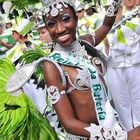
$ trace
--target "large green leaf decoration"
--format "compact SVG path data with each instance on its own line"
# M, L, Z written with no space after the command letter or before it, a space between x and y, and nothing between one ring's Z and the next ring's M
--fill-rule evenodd
M23 94L22 90L16 91L18 92L17 96L13 96L13 94L6 92L6 85L9 78L15 70L15 66L12 63L7 57L6 59L4 59L0 60L0 140L49 140L56 140L56 134L55 132L48 121L36 108L34 104L30 98L24 93Z

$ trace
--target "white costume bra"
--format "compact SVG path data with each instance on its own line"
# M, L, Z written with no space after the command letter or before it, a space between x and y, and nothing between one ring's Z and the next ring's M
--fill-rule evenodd
M76 68L76 69L78 72L78 74L74 81L75 82L72 82L68 73L69 72L65 72L65 76L67 77L69 82L71 85L71 86L68 90L67 88L67 93L73 92L72 91L77 89L78 90L86 90L90 89L90 76L87 70L85 69Z

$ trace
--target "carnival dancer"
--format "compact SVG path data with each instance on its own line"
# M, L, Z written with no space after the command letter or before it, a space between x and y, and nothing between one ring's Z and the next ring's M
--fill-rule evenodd
M118 16L116 24L120 24L118 28L111 32L108 37L109 53L108 55L107 55L109 59L109 63L107 75L109 84L114 102L116 110L117 111L119 115L119 119L120 123L124 130L129 131L138 126L140 123L139 109L140 105L139 100L140 102L140 88L139 84L140 80L140 70L139 72L140 66L140 59L139 61L140 53L140 18L133 12L137 10L136 4L136 0L124 0L123 7L120 11L120 13ZM128 20L130 16L131 20L126 21L122 23L121 20L128 18Z
M94 35L88 35L88 42L80 39L76 39L77 16L76 15L73 4L71 0L63 1L65 0L45 0L44 3L43 15L46 26L54 42L53 46L53 50L49 57L48 61L45 61L43 65L44 76L45 76L47 86L47 90L50 101L55 110L62 125L66 131L66 139L68 140L89 139L93 140L98 139L107 139L111 140L114 139L118 140L120 139L125 140L134 138L139 137L136 132L138 132L139 127L133 131L129 133L128 138L126 132L122 130L116 120L113 109L110 104L108 100L107 94L108 90L103 76L105 73L106 66L101 54L96 50L92 48L102 41L105 36L111 28L115 20L115 16L117 12L118 8L122 1L113 1L112 6L111 4L107 10L107 14L105 18L102 26L96 31Z

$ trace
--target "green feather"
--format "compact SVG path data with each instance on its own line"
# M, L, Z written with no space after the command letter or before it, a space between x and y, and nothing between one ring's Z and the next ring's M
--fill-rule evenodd
M9 59L4 59L0 60L0 72L1 70L0 79L0 89L4 89L0 91L0 140L13 140L11 139L18 140L44 140L56 140L56 134L54 130L52 128L50 124L36 108L34 104L30 98L25 94L21 92L20 92L18 96L14 96L11 94L6 92L6 85L9 78L15 70L15 67ZM5 71L5 75L3 74Z
M47 57L49 55L50 51L51 50L42 50L39 46L35 45L34 47L36 47L32 50L30 50L24 53L22 57L21 58L21 62L22 60L24 64L31 63L32 63L36 60L42 57ZM41 67L37 67L37 68L35 72L36 77L38 78L38 82L42 81L44 78L44 76L43 76Z
M11 9L15 9L13 8L17 9L22 10L27 8L28 6L33 5L40 3L40 1L38 0L8 0L12 2L12 6ZM6 0L0 0L0 2L4 2Z

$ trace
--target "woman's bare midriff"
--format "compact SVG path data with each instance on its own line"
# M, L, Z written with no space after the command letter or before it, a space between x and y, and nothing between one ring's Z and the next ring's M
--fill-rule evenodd
M98 124L98 123L95 110L94 101L93 101L90 89L88 90L74 90L69 94L68 95L72 105L76 118L87 123L93 123ZM68 73L72 82L73 82L77 75L78 74L76 68L72 67L70 67L64 66L64 70ZM71 85L67 79L67 88L71 87Z
M77 118L78 119L87 123L93 123L98 124L98 123L95 110L94 101L93 102L91 93L88 92L90 91L76 91L78 90L74 91L71 95L70 93L69 96L71 103L73 107L73 109L75 113L75 115Z

